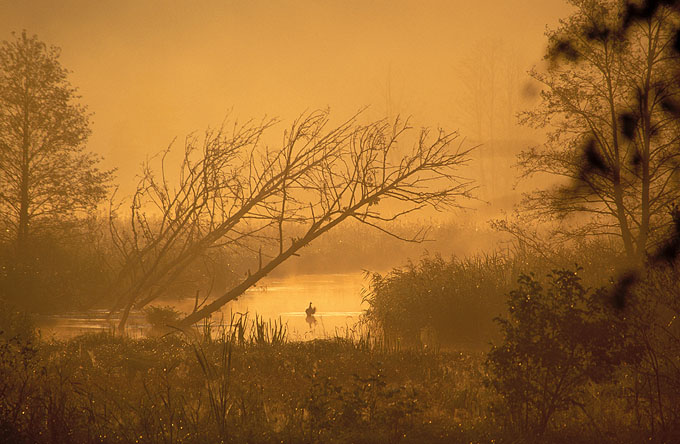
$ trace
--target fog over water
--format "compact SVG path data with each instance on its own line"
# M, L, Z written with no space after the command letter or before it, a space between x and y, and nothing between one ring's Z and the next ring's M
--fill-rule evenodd
M0 1L0 30L5 38L24 29L61 49L61 62L70 70L69 81L78 88L82 103L93 113L88 149L104 156L102 167L116 167L117 199L132 193L141 163L174 142L180 148L186 136L229 121L246 121L267 115L280 118L282 123L264 142L275 149L280 143L280 135L288 123L305 110L330 107L333 122L340 122L364 107L365 120L411 115L413 125L460 131L460 143L480 146L460 174L478 181L475 194L480 200L463 202L475 211L440 214L431 210L418 213L418 223L429 223L434 218L463 220L485 226L487 219L510 210L520 197L512 164L516 153L535 141L539 133L517 125L515 114L534 102L526 70L539 63L545 47L544 27L556 24L571 8L561 0L464 1L290 2L186 1L170 2L104 1L100 2L35 0L26 2ZM308 326L301 314L311 300L318 308L318 323L311 335L328 334L355 318L362 309L360 265L353 274L309 276L302 266L295 275L282 279L273 277L222 309L284 319L296 335L311 336ZM458 237L455 245L431 243L409 253L416 260L425 252L462 255L496 244L476 237ZM61 332L106 324L105 320L78 320L76 315L61 322ZM407 257L388 257L382 265L400 266ZM181 311L192 311L188 298L177 306Z

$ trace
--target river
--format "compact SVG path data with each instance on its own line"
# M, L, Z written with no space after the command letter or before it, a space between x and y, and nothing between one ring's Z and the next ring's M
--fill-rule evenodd
M212 319L216 323L230 321L232 314L248 313L248 318L253 319L256 314L268 321L280 321L287 325L289 340L304 340L345 335L348 329L354 329L363 311L368 305L362 302L361 289L367 285L362 272L340 274L314 274L267 278L258 286L250 289L236 300L225 305L220 312L214 314ZM43 338L67 338L88 332L109 331L113 329L114 322L107 319L107 310L90 310L50 316L40 318L38 324ZM128 333L134 337L144 336L150 328L141 312L132 312L128 324ZM190 312L194 304L194 298L176 300L160 300L152 305L171 305L182 312ZM305 311L311 301L316 310L314 317L315 323L308 324Z

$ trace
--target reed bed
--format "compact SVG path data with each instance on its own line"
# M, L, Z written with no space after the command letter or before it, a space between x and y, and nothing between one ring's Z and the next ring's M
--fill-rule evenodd
M0 336L0 442L14 443L254 443L277 442L291 443L376 442L396 443L425 442L517 442L518 437L504 427L500 400L484 382L484 353L408 349L389 343L365 329L347 330L343 336L297 343L286 339L286 324L233 315L229 322L207 322L191 333L174 333L159 337L132 339L107 333L83 335L66 341L44 342L30 335ZM621 442L621 434L603 437L573 418L554 436L544 438L557 442L586 442L596 437L602 442ZM612 396L610 410L618 407Z

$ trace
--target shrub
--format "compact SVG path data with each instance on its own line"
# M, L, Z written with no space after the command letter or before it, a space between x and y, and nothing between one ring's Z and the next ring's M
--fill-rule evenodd
M162 330L166 329L170 325L177 323L182 317L183 313L170 306L146 306L143 310L147 321L153 329Z
M34 359L36 352L36 338L34 325L28 315L17 310L4 300L0 299L0 442L20 442L20 434L16 424L19 413L35 391L34 385L36 378Z
M98 305L107 304L112 301L105 300L106 286L110 278L107 251L101 246L94 228L84 227L81 231L73 230L64 231L60 236L43 236L24 248L20 260L13 244L0 244L0 296L18 308L35 313L63 312L68 310L89 308Z
M548 275L546 287L532 275L522 275L518 281L518 288L510 292L508 303L509 317L496 319L503 332L503 343L490 349L485 366L489 374L488 381L503 398L510 423L524 433L531 432L542 436L555 413L580 405L586 383L604 381L610 377L619 364L635 359L636 349L627 339L628 324L615 311L604 288L593 291L583 287L577 270L557 270Z
M32 318L26 313L18 310L12 305L0 297L0 338L6 341L14 339L27 343L31 343L36 341L35 326Z
M667 441L677 441L680 434L680 266L676 265L649 269L643 279L635 285L626 301L625 310L627 321L630 325L631 335L641 348L641 360L629 368L623 381L637 424L646 424L653 434L664 435L672 435L673 439L666 437Z

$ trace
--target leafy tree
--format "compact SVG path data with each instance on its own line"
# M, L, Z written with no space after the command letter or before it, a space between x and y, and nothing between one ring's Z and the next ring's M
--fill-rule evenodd
M549 280L546 286L530 275L520 276L518 288L510 292L508 318L497 318L504 335L503 342L488 353L486 364L491 385L503 396L512 423L524 432L544 434L554 413L581 405L580 398L586 383L606 380L620 363L634 359L637 354L634 346L627 341L627 326L607 302L607 293L602 289L592 291L583 287L578 273L571 270L557 270L548 275Z
M542 147L529 150L520 155L519 163L526 175L545 173L570 180L529 195L525 202L527 208L548 219L556 215L563 220L578 213L591 216L585 223L562 229L560 234L611 235L620 237L628 258L641 259L662 238L671 222L670 209L680 196L680 191L673 181L680 156L677 146L680 136L677 119L667 113L667 106L678 98L678 82L671 81L678 58L674 48L676 24L673 9L659 5L654 11L631 20L631 6L623 0L569 0L577 9L572 16L562 21L557 29L548 31L549 50L545 58L551 63L545 73L534 69L530 75L542 85L541 103L536 109L522 114L524 124L549 128L548 142Z
M77 89L71 86L67 78L68 72L59 62L59 49L53 46L49 47L35 36L29 36L25 31L0 45L0 209L1 239L16 242L18 252L24 254L32 236L71 221L81 213L91 209L105 196L112 172L98 169L100 157L85 151L85 144L90 134L89 117L86 107L77 103Z

